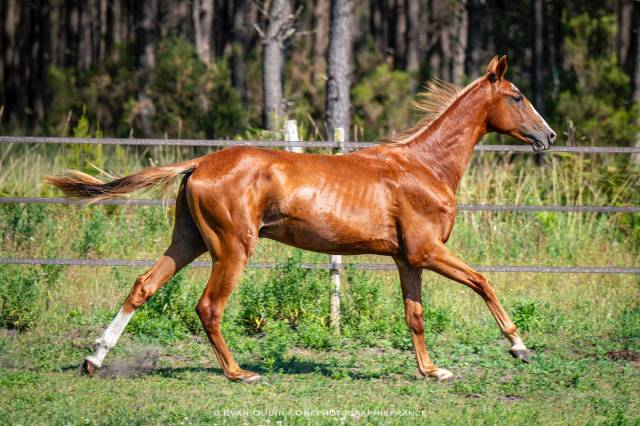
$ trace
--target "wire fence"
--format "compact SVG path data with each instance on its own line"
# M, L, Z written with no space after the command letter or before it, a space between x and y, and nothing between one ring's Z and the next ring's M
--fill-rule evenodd
M524 272L547 273L580 273L629 274L640 274L640 267L594 266L575 267L571 266L553 266L519 265L495 266L472 265L475 270L482 272ZM155 260L115 259L73 259L51 258L0 258L0 265L42 265L75 266L128 267L149 267L155 264ZM341 270L348 269L378 271L393 271L397 269L396 265L391 263L328 263L301 263L300 267L304 269L329 270ZM271 269L284 266L284 264L273 262L251 262L246 267L253 269ZM199 268L211 268L211 261L194 261L189 266Z
M584 213L640 213L640 206L593 206L571 205L502 205L480 204L457 204L458 211L479 211L502 212L561 212ZM150 206L170 206L175 205L175 200L171 199L162 200L160 199L112 199L89 202L85 200L72 199L57 197L0 197L0 204L16 203L31 204L94 205Z
M137 139L0 136L0 143L9 144L91 144L114 145L164 146L213 147L245 146L290 148L297 147L354 150L380 144L375 142L334 142L312 141L204 140L178 139ZM640 213L640 206L583 206L458 204L458 211L525 212L602 213ZM475 269L481 272L569 273L630 274L640 274L640 267L612 266L542 266L520 265L490 266L476 265ZM119 266L128 267L152 266L154 260L93 259L29 258L0 258L0 264L7 265ZM552 148L545 153L622 154L640 153L640 147L581 147L561 146ZM304 263L300 266L307 269L339 270L347 268L382 271L395 270L396 265L388 263ZM52 197L0 197L0 203L86 205L87 201ZM175 204L175 200L141 199L112 199L92 202L99 205L148 206L170 206ZM476 145L475 150L481 152L508 152L535 153L530 147L522 145ZM277 268L280 264L272 262L253 262L248 267L258 269ZM195 261L190 265L194 267L212 267L210 262Z
M237 140L205 140L183 139L152 139L98 138L48 137L10 136L0 136L0 143L9 144L31 144L35 143L48 144L88 144L113 145L162 146L209 147L225 147L234 146L275 147L290 148L294 147L313 148L319 148L355 150L377 145L385 142L344 142L310 141L291 141ZM640 153L640 147L603 147L553 146L544 153L608 153L627 154ZM480 152L519 152L536 154L531 147L526 145L476 145L474 150Z

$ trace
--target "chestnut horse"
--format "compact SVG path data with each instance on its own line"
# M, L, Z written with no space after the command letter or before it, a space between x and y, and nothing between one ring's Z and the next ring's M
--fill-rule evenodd
M220 327L225 305L260 238L265 237L303 249L324 253L353 255L372 254L391 256L398 267L407 323L411 332L419 373L443 381L453 378L452 372L435 366L428 355L423 336L423 308L421 302L421 272L428 269L468 286L485 300L501 331L511 344L510 354L528 363L527 350L489 282L445 247L456 217L456 189L470 160L474 146L483 135L493 131L508 134L538 150L548 149L555 139L555 133L516 87L504 78L507 67L506 57L496 57L489 63L486 74L462 89L443 82L430 83L417 105L426 115L414 128L387 143L341 156L303 154L246 147L233 147L182 163L146 169L138 173L105 183L78 171L70 171L61 177L50 177L46 180L71 197L101 199L118 196L158 184L170 184L177 175L184 175L177 197L174 229L170 246L152 267L138 278L118 314L99 339L94 354L85 359L83 370L90 375L100 367L108 351L114 346L134 312L182 268L208 250L213 261L212 272L196 309L226 378L250 383L260 380L259 374L241 369L234 360L223 338Z

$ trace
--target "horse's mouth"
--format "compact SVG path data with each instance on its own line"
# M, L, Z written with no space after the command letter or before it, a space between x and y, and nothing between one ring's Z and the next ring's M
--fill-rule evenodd
M548 150L550 148L550 144L546 144L542 141L538 139L533 139L532 143L532 147L535 152L539 152L544 150Z

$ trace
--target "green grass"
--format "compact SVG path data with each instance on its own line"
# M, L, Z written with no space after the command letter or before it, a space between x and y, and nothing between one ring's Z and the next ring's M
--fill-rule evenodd
M268 420L302 424L331 423L345 418L348 423L355 422L354 414L334 416L321 412L335 410L354 412L397 410L417 411L421 422L436 424L502 424L507 420L513 424L634 424L640 417L640 405L636 396L640 381L638 361L614 360L611 351L628 349L629 342L614 332L621 325L619 316L608 321L609 333L588 335L594 329L525 332L524 336L533 349L532 364L527 366L514 361L506 353L507 345L499 339L493 325L482 320L474 326L456 325L459 329L428 339L438 364L453 370L458 378L453 384L443 384L416 378L413 353L389 348L364 348L346 343L337 351L289 350L275 372L269 372L260 361L261 353L249 350L252 338L235 344L246 347L244 351L235 350L241 364L265 374L263 383L253 386L230 383L223 377L203 338L181 340L166 346L153 346L161 354L154 369L139 371L139 353L150 346L127 334L110 357L108 365L119 364L130 365L130 370L120 367L117 377L80 377L76 375L77 363L87 352L87 343L97 330L93 327L75 325L56 335L48 334L43 330L0 340L5 357L16 357L19 365L4 368L0 376L0 418L7 423L85 423L116 424L237 423L234 413L250 424L265 424ZM371 424L405 424L408 418L372 414L363 416ZM318 413L315 417L300 415L303 410ZM636 335L630 349L638 350ZM276 412L272 417L263 413Z
M328 256L294 250L270 241L261 241L253 261L291 262L279 271L247 270L230 300L223 324L225 338L241 366L263 373L264 381L254 387L228 382L222 375L193 310L208 275L207 269L186 269L138 312L96 378L79 377L76 370L94 341L116 313L141 268L103 268L0 266L0 424L68 423L237 424L315 424L319 423L404 424L410 421L431 424L640 424L640 304L640 279L631 275L563 274L486 274L531 350L531 365L522 365L508 355L508 347L482 300L466 287L426 272L423 278L426 340L434 362L456 374L456 381L446 385L418 378L395 273L346 271L344 275L341 336L332 335L327 326L329 284L327 271L301 271L299 261L326 262ZM640 218L636 215L536 213L482 213L460 212L448 247L472 264L573 265L637 265L640 261ZM0 205L0 252L6 257L47 257L149 259L158 257L170 241L172 208L102 206ZM543 168L526 161L478 157L459 189L459 202L542 204L640 204L639 174L622 163L601 163L585 157L548 157ZM25 151L1 147L0 192L4 195L59 195L40 184L42 175L59 172L65 162L63 152L40 147ZM110 152L106 149L102 167L128 172L144 163L139 152ZM191 153L167 150L152 153L160 164ZM372 255L345 261L389 261ZM397 415L389 410L411 410L414 417Z
M429 275L425 280L425 306L449 311L451 325L427 332L427 343L435 363L454 372L457 381L446 385L418 378L412 351L397 348L385 335L372 342L355 337L337 338L330 349L316 350L302 347L299 330L267 329L266 334L246 335L235 321L239 309L240 294L233 294L224 328L229 345L242 366L264 374L264 382L253 387L226 381L202 332L186 336L175 336L126 333L107 359L103 372L97 378L78 377L77 366L90 350L92 342L110 320L127 289L112 290L107 279L91 276L80 268L69 268L68 276L87 279L67 285L75 292L96 294L93 305L67 296L51 306L29 331L0 338L0 412L0 418L7 423L114 423L235 423L239 420L229 413L245 410L250 414L242 420L254 425L281 420L287 423L332 423L345 416L304 417L296 415L296 410L345 411L417 410L426 412L420 421L428 423L479 424L508 422L515 424L633 424L640 420L640 405L636 397L640 382L638 355L640 351L640 286L635 278L590 276L538 275L536 285L524 288L520 283L530 282L529 274L490 275L505 305L521 328L523 337L532 352L530 365L521 364L507 355L508 344L501 337L485 305L475 294L459 285ZM382 287L380 301L396 301L397 315L402 315L398 284L393 274L371 275ZM204 271L188 271L181 285L198 290L203 285ZM408 418L372 414L366 417L372 424L403 424ZM59 285L53 299L70 291ZM275 417L261 416L260 412L277 410ZM86 307L70 309L73 300ZM259 271L253 271L245 279L257 278ZM347 414L348 423L356 421Z

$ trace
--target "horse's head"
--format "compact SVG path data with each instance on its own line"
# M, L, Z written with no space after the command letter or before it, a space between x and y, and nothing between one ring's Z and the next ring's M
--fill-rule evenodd
M554 142L556 138L556 134L516 86L504 78L507 68L506 54L499 59L496 55L488 65L486 77L491 86L491 98L487 109L488 117L488 130L508 134L525 143L532 145L535 151L548 149Z

